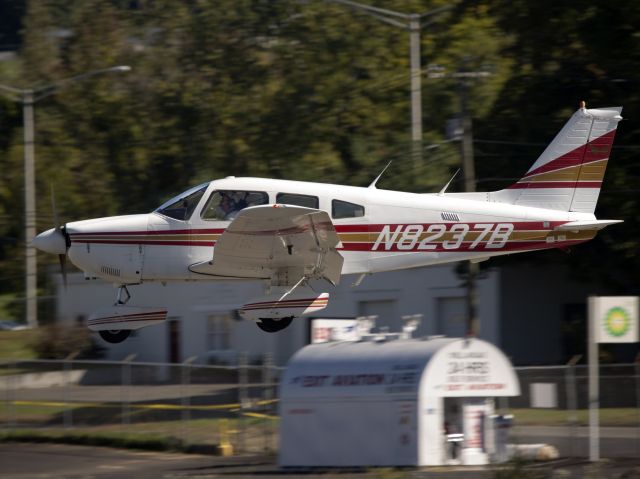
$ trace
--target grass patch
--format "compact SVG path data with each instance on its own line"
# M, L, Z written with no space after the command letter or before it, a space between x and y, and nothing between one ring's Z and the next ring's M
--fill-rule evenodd
M272 426L267 430L248 419L243 427L237 420L225 420L224 436L220 435L220 419L198 419L184 423L173 421L162 421L150 423L112 424L97 426L78 426L68 429L60 427L17 427L0 430L0 442L43 442L86 445L164 451L192 452L196 453L219 454L219 441L224 440L237 445L239 433L244 430L247 442L244 446L250 450L264 452L265 432L271 440L276 437L277 428Z
M8 293L6 294L0 294L0 320L13 320L18 319L13 316L11 309L11 304L21 300L16 299L18 294L12 293Z
M0 431L0 442L45 442L99 446L162 451L174 451L187 452L190 450L179 439L158 435L138 433L121 433L70 431L23 429Z
M4 407L0 409L0 424L9 424L9 431L15 431L19 435L26 431L39 437L44 434L53 443L58 437L63 442L70 442L66 437L69 433L74 437L87 435L97 437L96 441L105 441L104 437L110 438L144 440L151 438L167 441L173 446L178 442L183 451L193 447L210 449L216 447L221 438L236 444L242 436L257 448L267 441L266 437L277 438L278 422L271 419L262 419L247 417L238 418L233 412L226 417L193 418L184 421L177 417L141 418L134 410L128 414L127 424L123 424L122 410L118 407L109 409L93 408L67 409L61 406L10 405L4 402ZM72 427L64 429L67 420ZM119 443L119 447L127 447Z
M551 409L510 409L509 414L514 414L514 419L515 425L526 425L557 426L569 424L569 412L565 410ZM640 423L640 414L637 408L601 408L599 412L601 426L619 427L637 427ZM587 426L589 422L587 409L581 409L576 411L577 426Z
M21 330L17 331L0 331L0 360L13 360L36 359L36 354L32 347L34 335L38 332L33 330ZM6 374L6 368L0 368L0 374Z

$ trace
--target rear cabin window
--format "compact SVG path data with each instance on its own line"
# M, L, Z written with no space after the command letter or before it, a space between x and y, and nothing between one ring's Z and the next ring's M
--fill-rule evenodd
M298 194L288 193L278 193L276 197L276 202L280 204L286 204L300 206L310 208L318 209L319 203L318 197L314 196Z
M364 208L363 206L344 201L338 200L332 200L332 216L334 219L338 219L360 217L364 216Z
M218 190L212 193L202 211L201 218L205 220L209 220L228 221L234 219L241 210L247 207L268 204L268 196L266 192L250 191Z

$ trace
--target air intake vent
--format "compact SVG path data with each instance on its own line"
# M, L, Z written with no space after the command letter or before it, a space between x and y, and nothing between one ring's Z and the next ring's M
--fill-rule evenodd
M106 266L102 266L101 268L101 272L106 275L118 277L122 274L119 268L110 267Z
M442 212L441 215L442 219L446 221L456 221L456 222L460 221L458 214L449 212Z

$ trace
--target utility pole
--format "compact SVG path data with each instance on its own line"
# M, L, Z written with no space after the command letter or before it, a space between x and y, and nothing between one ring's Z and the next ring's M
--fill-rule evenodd
M411 155L414 174L414 178L421 173L420 169L422 165L422 110L421 81L420 35L421 25L420 14L411 14L409 18L410 44L411 108Z
M487 77L492 74L487 71L466 71L462 70L455 73L448 73L436 72L428 76L432 78L457 78L460 101L460 125L462 130L461 145L462 166L465 192L476 192L476 179L473 146L473 140L472 119L469 106L468 95L468 81L471 79ZM467 294L466 298L467 320L467 336L477 336L479 332L477 281L479 266L477 262L468 261L466 270L467 276Z
M37 327L37 262L36 249L31 243L36 233L36 213L35 182L34 129L34 96L32 90L25 90L23 94L24 148L24 177L25 199L25 284L26 318L27 325L31 328Z
M469 111L468 100L468 86L466 83L466 78L462 78L460 82L461 88L461 115L462 137L461 145L462 161L462 167L464 180L465 192L476 192L476 184L475 165L473 153L473 142L472 119ZM479 271L479 263L468 260L467 265L467 335L475 337L479 334L479 320L477 311L478 301L477 286L476 281Z
M424 21L425 18L430 17L451 10L455 5L446 5L421 14L409 14L364 4L349 0L324 0L331 3L337 3L373 17L387 24L409 31L410 41L410 93L411 115L411 156L414 178L421 173L422 161L422 112L421 79L422 72L420 48L422 28L431 24L436 20Z

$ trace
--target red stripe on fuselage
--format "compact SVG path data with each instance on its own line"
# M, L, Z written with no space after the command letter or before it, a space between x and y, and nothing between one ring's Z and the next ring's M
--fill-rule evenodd
M93 244L127 245L149 245L172 246L196 246L211 247L215 246L216 241L187 241L179 240L181 241L163 240L158 241L142 240L129 240L125 239L121 240L74 240L72 237L72 243Z
M148 236L172 234L220 234L224 232L224 228L209 229L205 228L201 229L194 228L190 229L169 230L137 231L132 231L112 232L108 231L102 232L93 232L71 233L71 236L75 235L90 236L111 236L134 235Z
M440 253L477 252L495 252L548 249L559 248L575 245L590 240L588 239L582 239L578 240L566 240L549 243L545 241L510 241L500 248L486 248L484 244L479 244L471 250L470 246L471 242L465 242L455 249L449 248L444 248L442 244L428 243L436 247L432 249L420 249L416 246L411 249L399 249L396 242L387 250L383 244L377 250L372 250L373 243L343 243L343 247L336 249L340 251L379 252L422 253L432 253L436 252Z
M78 233L71 235L72 243L104 244L113 245L140 245L214 247L217 241L175 240L166 239L154 240L152 235L161 234L165 236L178 235L184 235L186 231L194 235L214 232L218 234L225 230L219 229L191 229L189 230L168 230L147 235L130 232ZM471 241L465 241L457 248L445 248L439 242L429 243L430 248L418 249L417 245L410 250L398 249L395 243L388 250L383 243L376 250L372 250L373 238L367 242L350 242L346 239L342 240L342 247L337 249L344 251L364 251L383 252L388 251L411 252L441 252L516 251L530 249L549 249L558 247L562 244L576 244L588 240L584 239L549 243L545 241L519 241L509 240L502 248L487 248L484 242L478 244L471 250L470 245ZM421 226L425 233L430 225L445 225L448 229L457 224L463 224L468 225L471 232L477 225L500 224L498 220L484 222L466 223L451 222L425 223L360 224L356 225L336 225L337 233L381 233L385 227L390 229L390 233L394 233L398 227L403 229L407 226ZM556 227L568 221L520 221L507 223L514 226L514 232L535 231L550 232ZM126 235L136 235L136 238L127 238ZM95 239L89 239L84 236L95 236ZM142 240L140 236L147 237Z
M380 232L386 227L390 227L395 230L399 226L405 227L411 225L411 226L418 225L422 226L426 230L430 225L441 224L447 226L458 224L465 224L474 229L477 225L507 223L514 226L514 231L526 231L549 230L568 222L566 221L530 221L514 222L507 219L496 219L491 221L475 222L445 222L445 221L429 223L389 223L371 224L349 225L335 225L337 233L357 233Z

